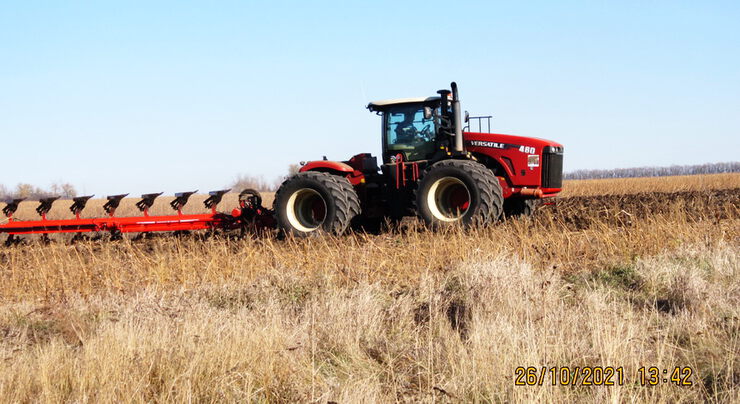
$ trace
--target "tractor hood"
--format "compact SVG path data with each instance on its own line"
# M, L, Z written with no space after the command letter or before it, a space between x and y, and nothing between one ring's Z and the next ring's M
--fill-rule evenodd
M522 146L526 146L535 147L538 151L548 146L558 148L562 151L563 146L555 141L530 137L526 137L513 135L490 133L464 132L463 136L466 146L472 146L489 147L501 149L509 149L514 148L518 149Z

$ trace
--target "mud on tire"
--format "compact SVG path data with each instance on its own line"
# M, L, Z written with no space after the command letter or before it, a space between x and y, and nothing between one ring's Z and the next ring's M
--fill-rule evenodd
M296 174L285 181L276 192L275 201L273 205L279 229L287 234L301 237L321 233L327 233L337 235L343 234L349 226L352 219L360 213L360 205L358 197L354 189L347 179L342 177L323 172L313 172L309 171Z
M499 181L491 171L482 164L469 160L444 160L434 164L426 170L415 190L415 201L417 214L427 225L433 228L437 228L456 223L466 225L483 224L497 221L502 214L503 202L502 191Z

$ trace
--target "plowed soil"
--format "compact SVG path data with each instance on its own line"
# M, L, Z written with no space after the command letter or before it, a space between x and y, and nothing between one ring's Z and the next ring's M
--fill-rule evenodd
M690 221L715 221L740 218L740 188L718 190L642 193L618 195L566 197L558 199L551 205L546 205L537 211L536 218L543 219L551 218L572 230L581 230L590 228L597 224L601 226L605 224L616 227L630 226L637 220L643 220L658 215L683 215Z

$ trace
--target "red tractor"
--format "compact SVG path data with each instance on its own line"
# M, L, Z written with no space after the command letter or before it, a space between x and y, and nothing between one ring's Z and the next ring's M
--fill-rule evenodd
M490 117L462 117L457 87L453 81L450 90L438 90L439 97L411 98L373 102L366 107L382 117L382 163L379 168L377 158L368 153L358 154L343 162L322 160L303 163L299 173L287 179L276 193L274 207L278 227L286 233L303 236L319 231L341 235L351 224L368 225L377 224L387 219L395 221L407 216L419 216L429 227L436 228L456 223L467 225L495 222L505 215L531 214L535 200L558 195L562 186L563 146L553 141L524 137L480 132L482 120L487 119L490 130ZM463 124L477 119L479 132L469 132Z

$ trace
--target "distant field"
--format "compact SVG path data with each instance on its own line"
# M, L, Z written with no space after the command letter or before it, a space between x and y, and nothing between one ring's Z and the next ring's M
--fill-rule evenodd
M740 398L740 174L679 177L567 181L562 199L541 207L533 217L467 231L429 232L410 224L397 231L379 235L358 234L302 240L159 238L145 241L33 244L0 250L0 402L172 401L383 402L506 402L526 400L544 402L738 402ZM548 372L539 386L515 386L516 367L622 367L625 381L611 386L553 386ZM691 368L690 386L641 386L638 369L652 366L662 369ZM35 219L34 203L23 203L19 218ZM121 215L138 214L131 198L118 210ZM59 202L52 217L70 217L66 204ZM100 216L102 201L92 201L86 214ZM189 203L189 212L203 212L202 196ZM157 213L169 213L168 197L155 206ZM220 204L225 211L236 205L234 194Z
M583 180L564 180L564 190L561 195L562 197L625 194L647 192L703 191L721 189L731 189L740 188L740 173L729 173L725 174L695 175L683 176L651 177Z

